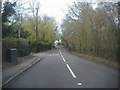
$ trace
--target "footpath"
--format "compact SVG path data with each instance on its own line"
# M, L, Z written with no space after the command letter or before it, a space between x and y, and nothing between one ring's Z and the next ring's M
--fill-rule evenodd
M15 78L25 71L38 62L47 56L48 56L51 51L50 49L49 51L41 53L34 54L31 56L34 56L34 58L32 58L28 60L27 60L24 62L20 64L16 65L12 67L10 67L7 69L2 71L2 84L0 84L0 88ZM1 72L0 74L1 76Z

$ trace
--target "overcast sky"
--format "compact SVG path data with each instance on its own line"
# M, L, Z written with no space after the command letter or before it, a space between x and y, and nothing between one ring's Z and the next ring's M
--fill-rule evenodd
M40 14L44 15L45 14L49 16L50 16L54 17L59 24L61 23L62 19L63 18L65 14L64 11L66 11L68 9L68 5L70 5L75 1L77 0L38 0L36 1L40 2L41 7L40 8ZM112 1L116 2L115 1L117 2L119 0L79 0L82 2L96 2L100 1L98 2L105 1L109 2ZM29 2L29 0L18 0L21 2ZM97 4L93 5L95 9L96 5ZM9 0L12 1L17 1L15 0ZM27 4L24 6L27 7Z
M63 11L67 10L67 5L69 5L73 3L73 2L77 0L37 0L40 1L41 5L41 13L46 14L50 16L51 16L55 17L58 22L60 22L62 18L65 14ZM85 2L90 2L93 1L91 2L105 1L118 1L116 0L80 0L82 3L82 1L84 2L87 1ZM93 6L96 7L96 5Z
M73 2L77 0L36 0L39 1L41 5L40 10L40 14L48 14L46 15L51 16L56 17L54 18L58 21L56 22L61 22L61 20L65 14L64 11L66 11L68 6L66 5L69 5L73 3ZM82 2L86 2L84 1L88 2L92 2L90 1L95 2L98 1L96 2L100 1L98 2L103 1L119 1L117 0L79 0ZM19 0L19 1L23 2L27 2L30 0ZM17 1L15 0L8 0L11 1ZM93 6L96 7L96 5ZM5 1L7 0L3 0Z
M46 14L50 16L51 16L55 17L58 22L60 22L62 18L64 15L64 11L67 10L67 5L69 5L75 0L39 0L41 4L41 13Z

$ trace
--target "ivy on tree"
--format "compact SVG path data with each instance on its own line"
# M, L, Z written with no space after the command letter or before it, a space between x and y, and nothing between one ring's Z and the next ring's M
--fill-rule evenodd
M7 2L4 3L3 6L2 21L2 22L6 23L4 22L10 22L9 17L12 17L10 16L15 15L16 12L15 11L14 7L16 6L16 2L12 3L7 1Z

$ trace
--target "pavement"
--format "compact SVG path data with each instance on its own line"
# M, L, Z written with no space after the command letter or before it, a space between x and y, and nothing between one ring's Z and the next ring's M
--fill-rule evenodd
M48 55L48 52L49 54L51 50L49 50L49 51L41 53L30 55L35 57L28 60L26 60L26 61L22 63L9 68L1 72L0 73L1 78L2 77L1 81L3 82L1 84L0 82L0 87L4 86L5 85L11 81L22 73L28 69L41 60L47 55Z
M54 49L49 52L50 53L45 53L39 54L41 53L35 54L35 55L38 60L39 60L40 57L44 58L39 62L36 62L32 67L27 70L26 70L19 75L17 77L5 84L3 88L118 88L118 72L104 65L99 64L85 59L79 57L71 54L69 52L62 48L58 49ZM25 65L24 63L23 65Z

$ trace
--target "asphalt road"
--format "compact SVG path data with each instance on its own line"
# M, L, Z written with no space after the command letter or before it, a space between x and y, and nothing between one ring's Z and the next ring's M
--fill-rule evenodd
M63 49L53 49L50 54L46 54L45 58L33 66L16 78L6 85L4 88L118 88L118 73L112 69L109 68L103 65L87 60L71 54L65 50Z

